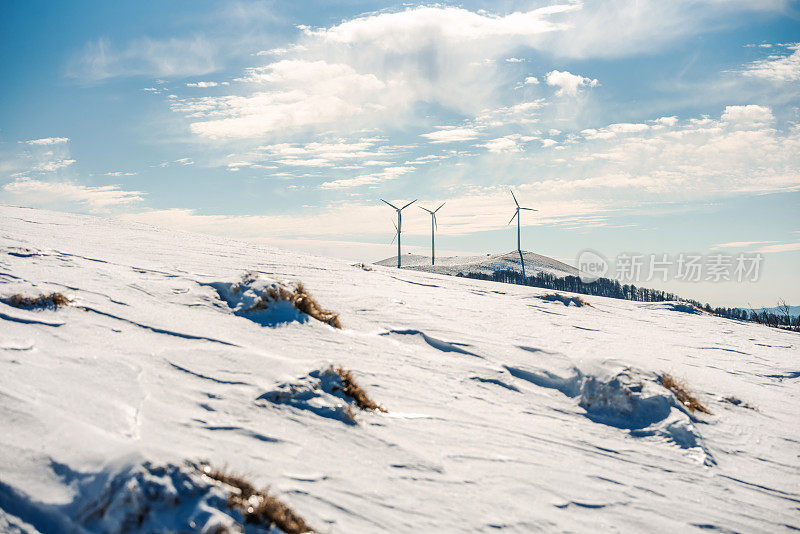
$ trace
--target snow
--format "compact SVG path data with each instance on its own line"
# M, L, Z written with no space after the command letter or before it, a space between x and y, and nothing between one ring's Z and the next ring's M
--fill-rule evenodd
M435 265L431 265L431 258L427 256L409 254L402 256L401 267L412 270L454 275L461 273L472 273L491 274L497 271L504 270L521 271L520 259L517 251L502 254L469 256L437 257ZM529 277L539 271L563 277L568 275L577 276L581 273L576 268L557 260L538 254L522 250L526 273ZM395 268L397 263L397 255L380 261L375 264Z
M510 531L682 531L700 527L728 531L774 532L800 528L800 353L797 333L685 311L668 303L643 303L583 296L591 305L579 307L541 298L554 291L378 266L369 271L340 261L281 251L261 245L93 217L0 206L0 296L63 292L73 303L57 309L19 309L0 302L0 532L202 530L242 520L226 506L225 489L191 467L204 461L246 476L256 487L266 487L322 532L466 532L504 528ZM274 317L246 311L266 287L302 282L323 307L340 313L341 331L287 308ZM355 410L337 385L330 366L343 366L387 413ZM691 413L657 382L661 372L682 379L713 415ZM256 275L234 299L232 289L247 272Z

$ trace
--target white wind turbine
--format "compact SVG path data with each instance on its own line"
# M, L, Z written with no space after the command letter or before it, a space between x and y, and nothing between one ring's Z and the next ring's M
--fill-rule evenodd
M427 212L431 215L431 237L432 259L432 265L435 265L435 231L438 227L436 216L436 212L444 206L445 202L444 201L441 205L434 210L430 210L420 206L420 208Z
M525 270L524 261L521 249L520 229L521 225L520 220L520 210L537 211L536 209L521 207L518 202L513 192L514 191L510 191L514 200L516 207L515 213L510 220L508 224L510 224L516 217L517 221L517 236L518 252L520 257L523 277L525 277Z
M379 199L397 211L397 222L396 226L397 234L397 244L398 248L397 257L397 267L400 268L401 266L401 241L402 219L402 210L414 203L416 199L412 201L400 208L397 207L387 201L383 199Z

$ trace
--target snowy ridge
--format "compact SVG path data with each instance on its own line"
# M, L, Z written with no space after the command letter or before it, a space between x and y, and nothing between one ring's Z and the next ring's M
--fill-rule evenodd
M0 304L0 532L103 532L237 528L242 516L227 507L226 490L191 467L205 460L270 490L321 532L589 531L786 531L799 528L800 486L800 346L798 334L684 310L666 303L643 303L583 296L592 306L575 306L541 298L553 291L377 266L368 271L339 261L280 251L259 245L97 218L0 206L0 297L60 292L72 300L69 306L26 309ZM292 309L252 309L259 295L274 283L289 287L301 282L321 305L340 314L341 331ZM389 413L358 410L353 421L331 365L351 370L359 384ZM712 414L691 413L658 381L662 372L682 379ZM243 290L232 291L247 272L255 273Z
M501 270L521 271L521 266L519 253L515 251L507 253L490 255L460 256L436 258L436 265L432 265L430 256L408 254L402 257L402 267L412 270L453 275L471 273L490 274ZM531 252L523 251L526 274L533 275L537 272L543 272L562 277L570 275L575 276L580 275L578 269L557 260ZM375 264L391 267L397 267L397 255L377 262Z

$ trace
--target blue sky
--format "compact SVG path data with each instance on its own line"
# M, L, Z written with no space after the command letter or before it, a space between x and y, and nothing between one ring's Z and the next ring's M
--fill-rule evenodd
M800 303L800 218L800 6L792 1L699 0L666 2L613 0L601 2L473 2L428 4L359 2L14 2L0 7L0 202L95 214L257 241L365 262L391 256L392 212L376 199L417 199L428 208L447 200L439 215L438 254L504 252L515 249L515 229L505 225L514 211L508 188L539 212L523 217L523 248L571 262L587 247L611 258L622 252L649 254L762 253L763 276L755 283L655 282L644 284L721 305L773 305L778 297ZM427 253L429 220L422 210L410 211L404 218L404 241L409 252Z

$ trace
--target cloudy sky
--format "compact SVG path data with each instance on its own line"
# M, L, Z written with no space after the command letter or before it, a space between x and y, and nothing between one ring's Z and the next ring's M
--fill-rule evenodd
M588 247L612 259L621 252L652 254L760 252L764 257L759 283L648 283L720 305L772 305L779 296L800 304L800 5L788 0L694 0L516 1L421 4L348 1L336 2L6 2L0 12L0 202L115 217L200 232L221 234L355 260L373 261L392 255L393 213L378 197L431 207L447 201L439 217L440 254L506 252L516 248L515 229L506 225L513 212L510 187L525 205L539 209L523 217L523 248L571 262ZM426 252L430 229L428 215L416 208L403 217L407 251Z

